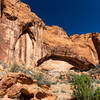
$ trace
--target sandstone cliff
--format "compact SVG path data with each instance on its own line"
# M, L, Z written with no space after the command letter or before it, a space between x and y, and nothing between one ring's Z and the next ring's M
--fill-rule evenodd
M79 35L75 35L68 37L67 33L61 28L57 26L46 26L40 18L35 15L37 14L32 13L29 6L23 3L19 0L2 0L2 13L0 21L0 59L3 63L7 63L9 66L16 62L32 66L34 67L39 66L45 62L45 61L49 61L51 59L54 61L63 61L68 63L73 66L73 67L78 69L87 70L94 67L99 63L100 57L99 48L100 50L100 42L99 44L100 38L100 34L98 33L91 33ZM44 66L46 66L45 63Z
M69 37L65 31L61 28L58 26L49 26L45 25L43 21L34 13L33 13L28 5L23 3L19 0L2 0L1 14L0 21L0 99L5 100L13 100L11 99L25 100L73 100L72 95L71 95L73 91L71 90L69 80L69 76L72 77L72 75L76 75L87 74L92 79L93 83L100 87L100 51L100 34L96 32L79 35L76 34ZM75 69L76 70L71 70L71 69Z

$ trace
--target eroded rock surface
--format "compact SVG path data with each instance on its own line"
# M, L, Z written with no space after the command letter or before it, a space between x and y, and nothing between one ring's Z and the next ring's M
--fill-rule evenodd
M9 65L13 63L14 62L18 62L25 63L33 66L37 59L41 58L40 51L41 53L41 44L42 38L41 36L43 32L42 32L44 27L45 27L44 23L42 22L40 18L39 18L33 13L31 11L28 5L27 5L23 3L19 1L21 0L2 0L2 6L3 10L0 26L0 42L1 40L0 47L1 47L0 50L1 55L0 58L2 61L8 63Z
M56 96L49 93L48 94L48 89L43 89L39 87L38 88L37 81L32 79L27 75L23 73L10 73L6 75L1 79L0 84L0 97L5 98L13 99L16 98L22 100L37 100L41 99L42 100L42 99L51 100L55 100L56 98Z
M99 45L100 45L99 40L100 42L100 34L98 33L90 33L79 35L74 35L70 37L68 37L67 33L61 28L57 26L46 26L40 18L38 17L33 13L31 11L29 6L23 3L19 0L2 0L2 17L0 20L0 60L4 61L3 62L8 64L9 66L13 64L14 62L29 65L35 67L35 66L39 66L46 61L50 59L55 60L60 60L69 63L74 69L87 70L91 68L93 68L99 63L100 57L99 49L100 49ZM46 66L45 63L44 66Z
M72 99L72 94L71 96L72 91L70 88L70 84L68 84L68 75L73 74L71 73L78 74L82 74L79 71L86 71L92 68L95 68L100 62L100 34L96 32L94 33L90 33L79 35L76 34L69 37L65 31L61 28L57 26L46 26L43 22L35 13L31 12L30 8L27 4L23 3L19 0L2 0L1 6L2 4L0 23L0 97L1 97L5 100L11 100L15 98L17 99L24 100L26 99L31 100L47 100ZM93 79L97 79L100 80L100 76L99 71L96 70L95 73L90 75ZM33 75L36 69L37 73L36 76L39 79L35 80L29 76L27 74ZM20 65L18 69L15 67L12 72L14 73L9 73L9 70L11 66L12 66L11 70L15 64L16 64ZM46 83L40 87L41 86L37 85L37 81L43 84L46 80ZM39 75L39 70L44 71L44 73L40 73ZM25 66L28 71L28 72L24 70ZM72 69L79 70L75 72L74 72ZM18 72L24 72L25 74L21 73ZM9 66L5 66L6 63Z

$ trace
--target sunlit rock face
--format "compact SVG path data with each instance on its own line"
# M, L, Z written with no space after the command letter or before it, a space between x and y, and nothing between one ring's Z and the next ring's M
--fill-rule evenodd
M21 100L44 100L42 99L47 100L56 100L57 97L54 95L50 93L48 93L49 89L49 86L46 90L39 87L37 81L33 79L28 75L21 73L10 73L8 74L3 76L3 77L0 82L0 96L2 99L3 100L10 100L14 99Z
M0 25L0 43L1 41L0 46L1 47L0 50L1 54L0 59L4 61L3 62L10 64L12 64L14 62L23 63L31 65L35 64L36 60L41 58L41 46L42 36L43 30L45 26L43 22L42 22L40 18L38 18L35 14L31 12L29 6L23 3L18 0L10 0L12 1L7 0L3 0L2 3L3 12Z
M99 48L100 50L100 34L98 33L91 33L80 35L74 35L70 37L68 37L67 33L61 28L57 26L46 26L40 18L38 17L33 13L31 11L29 6L23 3L19 0L2 0L2 8L0 22L0 60L2 60L2 62L7 63L9 66L16 62L19 63L24 64L35 67L36 66L41 66L42 62L44 66L48 65L44 63L50 59L54 60L55 58L58 62L61 61L71 64L69 65L74 67L75 68L85 70L87 70L94 67L99 63L100 57ZM53 60L52 63L54 63Z

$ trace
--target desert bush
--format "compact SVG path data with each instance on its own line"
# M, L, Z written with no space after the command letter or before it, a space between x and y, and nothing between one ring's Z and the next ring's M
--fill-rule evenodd
M20 68L22 67L17 64L15 62L13 65L9 70L9 72L24 72L24 69Z
M31 74L29 70L28 70L24 67L17 65L19 64L14 63L13 65L9 70L9 72L22 72L26 74Z
M5 72L1 71L0 72L0 80L1 78L4 74L7 74Z
M61 93L66 93L66 91L65 90L61 90Z
M54 81L47 75L43 73L39 72L38 73L34 73L34 80L35 78L38 82L38 85L41 86L42 85L46 85L44 84L49 85L56 84L56 81Z
M68 84L68 80L65 78L67 77L65 77L61 75L60 75L59 79L60 81L61 79L60 84Z
M71 76L71 77L70 81L72 86L73 92L73 97L77 100L100 100L100 96L99 98L100 92L100 88L95 89L93 85L92 86L92 81L91 80L87 75L83 74L82 75L78 76L80 75L75 75Z
M100 84L100 80L95 80L97 79L94 80L96 84Z
M4 63L3 65L2 63L2 65L4 69L8 68L8 65Z
M100 73L100 64L97 64L95 68L90 70L89 73L91 75L95 74Z
M0 59L0 64L2 64L2 61Z
M97 63L96 68L100 68L100 64L98 64Z
M58 90L54 90L53 93L59 93L59 91Z
M38 85L44 85L45 84L50 85L56 83L49 78L51 77L47 77L49 76L43 73L44 72L36 71L38 72L31 70L33 69L27 69L23 67L18 65L18 64L15 63L10 69L9 72L22 72L29 75L34 81L34 79L37 80Z

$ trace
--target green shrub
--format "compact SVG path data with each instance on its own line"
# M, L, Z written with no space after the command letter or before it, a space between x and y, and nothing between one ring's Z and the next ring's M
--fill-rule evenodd
M73 92L73 97L77 100L100 100L100 95L99 97L100 93L100 88L99 88L95 90L95 88L93 87L91 79L86 75L84 74L80 75L82 76L76 75L72 77L71 77L70 81L72 86Z
M94 97L92 100L100 100L100 88L99 87L95 90Z

